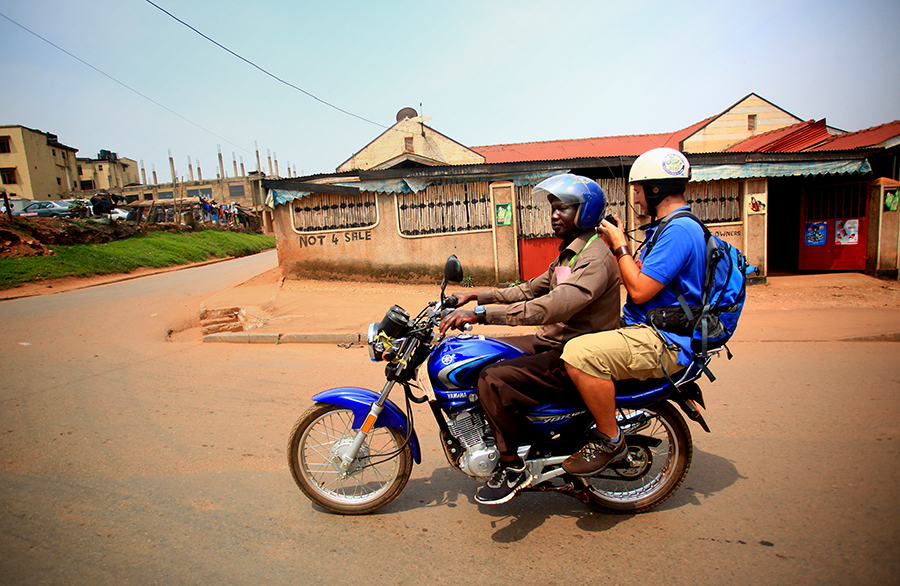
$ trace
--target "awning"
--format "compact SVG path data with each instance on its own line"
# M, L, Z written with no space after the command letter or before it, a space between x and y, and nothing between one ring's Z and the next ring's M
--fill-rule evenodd
M362 192L372 192L409 194L418 192L435 183L462 183L476 181L510 181L516 186L536 184L549 177L565 172L560 169L527 173L472 175L444 177L418 178L374 179L355 182L346 182L331 184L343 187L355 188ZM276 189L269 189L267 203L272 207L311 195L314 191L304 190Z
M780 177L871 172L871 167L866 159L858 160L780 163L752 163L729 165L699 165L691 167L691 181L696 182L730 179L738 179Z

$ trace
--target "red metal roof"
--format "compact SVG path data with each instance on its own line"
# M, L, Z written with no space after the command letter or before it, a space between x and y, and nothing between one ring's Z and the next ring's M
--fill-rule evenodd
M492 145L469 148L486 157L486 163L503 163L620 156L638 156L650 149L665 146L677 149L682 141L708 122L710 118L682 130L672 133L604 137L537 142Z
M900 137L900 119L895 121L855 132L834 136L824 143L807 150L814 151L845 150L879 146L888 141Z
M791 125L754 136L730 148L725 152L799 152L822 143L832 137L824 119L817 122L812 120Z
M680 143L713 120L715 116L673 133L617 136L481 146L470 148L485 157L487 163L505 163L622 156L638 156L651 148L662 147L680 148ZM832 135L824 119L817 121L812 120L791 125L752 137L730 148L725 152L791 152L845 150L880 146L894 138L900 140L900 120L856 132Z

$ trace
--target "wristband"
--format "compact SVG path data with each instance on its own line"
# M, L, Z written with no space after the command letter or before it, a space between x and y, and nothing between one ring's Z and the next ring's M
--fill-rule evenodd
M631 256L631 251L627 245L623 245L614 250L614 254L617 260L626 255Z
M486 324L486 308L481 305L474 307L474 314L476 315L479 324Z

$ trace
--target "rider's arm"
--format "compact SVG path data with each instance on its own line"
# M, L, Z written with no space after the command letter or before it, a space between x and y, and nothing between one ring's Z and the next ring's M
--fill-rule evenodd
M638 266L636 262L630 254L626 254L619 257L618 264L623 283L629 295L633 301L638 304L642 304L647 302L663 289L664 284L643 273Z

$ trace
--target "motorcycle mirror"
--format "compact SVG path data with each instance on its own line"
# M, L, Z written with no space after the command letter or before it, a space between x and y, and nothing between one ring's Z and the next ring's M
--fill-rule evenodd
M460 262L455 255L450 255L446 262L444 269L444 280L447 282L459 283L463 281L463 270Z

